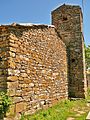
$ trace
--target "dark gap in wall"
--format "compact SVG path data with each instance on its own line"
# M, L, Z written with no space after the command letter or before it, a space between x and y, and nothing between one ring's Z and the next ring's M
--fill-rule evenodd
M2 58L0 56L0 61L2 61Z
M72 63L76 62L75 61L75 59L72 59Z
M63 16L63 21L69 20L67 18L67 16Z

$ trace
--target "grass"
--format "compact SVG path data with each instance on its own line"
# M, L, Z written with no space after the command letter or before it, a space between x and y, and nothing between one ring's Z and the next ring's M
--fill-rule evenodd
M87 91L88 95L87 94L87 99L90 100L90 87Z
M67 120L67 118L71 117L76 119L74 120L85 120L86 117L90 109L90 107L87 106L87 101L86 99L82 99L80 100L75 100L77 101L73 100L72 101L68 100L60 101L58 104L53 106L54 107L49 108L46 110L42 110L32 115L29 115L25 116L23 114L20 120ZM90 101L90 96L88 98ZM90 89L88 92L90 93Z

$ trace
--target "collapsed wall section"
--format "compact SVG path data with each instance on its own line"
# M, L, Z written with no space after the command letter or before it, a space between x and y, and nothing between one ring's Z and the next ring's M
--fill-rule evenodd
M11 115L24 113L26 114L30 114L40 109L49 107L56 103L60 100L63 99L67 99L68 97L68 91L67 70L67 61L66 48L65 44L61 40L56 31L55 28L46 26L44 25L34 26L22 26L19 25L15 26L10 26L8 27L9 35L9 49L8 70L7 85L7 89L9 96L11 96L13 100L13 104L11 108Z

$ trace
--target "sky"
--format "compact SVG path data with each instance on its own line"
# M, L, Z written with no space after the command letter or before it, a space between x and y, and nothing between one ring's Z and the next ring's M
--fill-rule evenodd
M80 5L82 8L82 0L0 0L0 24L10 24L15 22L18 23L28 23L47 24L51 24L51 11L58 7L59 6L65 3L66 4ZM83 14L84 12L83 19L84 17L83 23L84 33L84 37L86 45L90 45L90 0L84 0L84 10Z

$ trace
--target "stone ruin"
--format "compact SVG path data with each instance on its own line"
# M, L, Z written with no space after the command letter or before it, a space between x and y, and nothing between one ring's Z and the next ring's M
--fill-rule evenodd
M12 98L13 103L10 107L10 111L6 115L8 120L15 120L18 115L18 120L22 113L27 114L32 114L41 109L44 109L50 107L57 102L62 99L68 99L68 97L85 98L87 89L87 86L85 70L84 47L84 39L82 29L83 20L82 15L81 9L79 6L63 5L52 11L52 25L42 25L22 24L2 25L0 27L0 91L6 90L8 95Z

